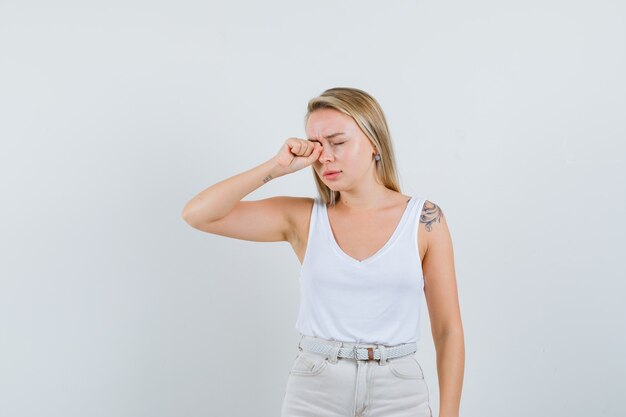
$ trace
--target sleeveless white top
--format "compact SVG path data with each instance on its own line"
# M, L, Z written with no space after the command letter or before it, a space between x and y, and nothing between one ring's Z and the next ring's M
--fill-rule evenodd
M307 247L300 273L300 307L295 327L301 334L339 341L356 343L393 345L420 341L420 313L422 305L424 283L417 238L419 219L425 199L412 196L397 226L389 240L373 255L361 261L346 254L335 240L327 213L327 207L320 197L316 197L312 209Z

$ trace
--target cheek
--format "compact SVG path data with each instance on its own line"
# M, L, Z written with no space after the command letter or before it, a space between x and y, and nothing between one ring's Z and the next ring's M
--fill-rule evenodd
M349 147L339 146L335 148L335 155L343 159L347 160L354 161L358 160L362 152L361 148L355 147Z
M367 166L369 161L368 160L369 151L363 146L358 146L360 147L355 147L350 150L348 158L351 160L354 165L363 166Z

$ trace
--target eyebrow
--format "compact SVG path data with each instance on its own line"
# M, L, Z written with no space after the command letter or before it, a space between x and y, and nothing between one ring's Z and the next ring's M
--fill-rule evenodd
M346 133L342 132L335 132L337 133L333 133L325 136L322 136L327 139L333 138L340 135L344 135ZM307 140L318 140L316 139L310 138Z

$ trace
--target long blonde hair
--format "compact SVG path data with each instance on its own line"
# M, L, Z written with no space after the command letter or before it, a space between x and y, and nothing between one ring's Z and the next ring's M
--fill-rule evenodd
M376 164L376 173L378 178L386 188L400 192L400 188L396 166L395 156L387 123L382 109L379 104L371 95L359 89L344 87L337 87L328 89L308 102L305 118L305 129L309 116L316 110L326 108L334 109L352 117L361 130L369 139L378 151L381 158ZM318 176L312 166L312 171L320 198L327 204L333 205L339 200L340 192L331 190Z

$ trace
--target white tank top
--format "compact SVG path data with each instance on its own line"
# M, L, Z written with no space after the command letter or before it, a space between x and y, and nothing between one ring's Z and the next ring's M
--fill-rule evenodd
M412 196L395 230L387 242L373 255L361 261L346 254L339 246L333 235L325 204L320 197L315 198L310 219L308 243L300 274L300 307L295 327L301 334L339 341L356 343L393 345L420 341L420 313L422 305L424 283L417 238L419 219L425 199Z

